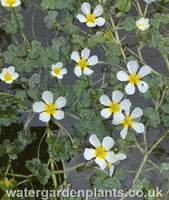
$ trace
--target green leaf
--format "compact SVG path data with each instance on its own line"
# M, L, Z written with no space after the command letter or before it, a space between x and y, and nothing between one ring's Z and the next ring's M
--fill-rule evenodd
M126 175L125 174L125 173L123 169L119 167L119 168L116 169L114 175L115 178L121 181L123 181L124 180Z
M165 104L161 106L161 110L165 113L169 114L169 104Z
M87 42L89 47L93 47L97 44L105 42L105 39L103 34L101 33L100 33L96 35L93 35L89 38Z
M48 180L50 177L50 170L48 169L46 164L42 163L41 163L40 159L34 158L33 157L32 161L28 160L26 162L26 168L34 174L35 174L37 178L42 185L45 185L48 181Z
M42 8L47 9L55 9L56 5L55 7L56 1L57 0L42 0L41 4L40 4Z
M126 17L124 22L123 25L124 30L128 32L132 31L136 29L136 21L134 17L132 16L128 16L130 17Z
M169 116L162 116L162 121L164 125L164 126L168 128L169 126Z
M158 111L157 110L153 110L153 108L149 107L146 109L144 109L143 115L149 119L149 124L152 128L156 128L160 123L160 116Z
M56 5L55 5L57 9L62 9L66 7L67 3L67 1L65 0L57 0L56 3Z
M58 139L58 137L54 135L51 136L46 139L47 144L49 145L49 149L48 150L52 157L52 159L57 161L57 162L61 160L61 159L68 160L69 158L69 154L66 150L64 144L66 143L65 139Z
M128 12L130 10L131 6L130 0L115 0L117 8L121 11Z
M52 29L56 29L57 27L56 22L57 24L56 19L57 15L58 17L58 12L56 11L49 11L47 16L45 16L44 21L46 25L47 28Z

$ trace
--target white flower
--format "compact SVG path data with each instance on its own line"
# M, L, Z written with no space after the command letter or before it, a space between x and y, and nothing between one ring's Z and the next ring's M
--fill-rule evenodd
M85 24L89 27L95 27L96 25L99 26L103 26L105 22L105 19L101 17L98 17L103 14L103 9L101 5L97 5L94 10L92 14L91 11L91 5L89 3L85 2L81 5L81 10L84 14L85 15L79 14L77 16L78 20L82 23L87 23Z
M80 54L76 51L73 51L71 55L71 59L75 61L75 62L79 65L75 67L74 70L75 75L79 77L80 76L82 75L82 71L85 75L91 75L94 71L87 67L91 65L96 65L98 62L98 57L96 56L91 56L89 59L90 51L90 50L86 48L83 51L82 49L81 56L78 55Z
M56 64L52 64L51 69L52 67L51 75L58 78L58 79L62 79L64 74L67 74L67 69L65 68L61 68L63 67L63 63L61 62L57 62Z
M144 81L141 81L140 79L145 76L151 73L151 68L149 66L145 66L141 67L138 73L137 74L138 67L138 63L135 61L131 61L127 63L127 67L129 72L129 76L126 72L122 71L119 71L117 74L117 79L121 81L126 81L130 82L126 85L125 90L128 95L131 95L135 93L135 86L136 84L138 88L141 93L145 93L146 92L148 88L148 84Z
M126 155L122 153L114 154L114 152L112 152L112 157L114 161L113 162L113 163L112 163L108 162L106 162L108 169L109 167L109 171L110 177L112 177L114 170L114 165L112 164L116 162L122 160L126 159L128 157Z
M16 71L15 73L15 68L12 66L11 66L7 68L3 68L2 73L1 71L0 78L1 80L7 82L5 83L10 84L19 77L19 75Z
M90 159L95 158L95 161L103 171L106 168L107 164L106 162L113 163L114 160L112 156L112 152L109 150L113 147L114 143L114 139L108 136L103 139L102 144L100 142L97 136L95 135L91 135L89 139L89 142L96 148L94 149L90 148L86 148L84 154L84 158L87 160L92 160Z
M126 107L127 104L131 104L130 100L128 99L124 99L126 100L121 101L123 97L123 93L117 90L116 89L113 93L112 91L112 102L107 95L102 95L100 98L100 100L101 104L105 105L107 108L102 109L100 114L101 114L102 117L107 119L108 118L110 117L112 113L114 114L113 117L118 113L121 112L122 109Z
M144 31L150 27L149 20L148 18L142 18L144 17L140 18L140 19L136 21L136 26L142 31Z
M1 2L2 6L7 7L16 7L20 5L21 3L21 1L19 0L1 0Z
M144 0L146 3L151 4L151 3L157 1L155 0Z
M141 108L137 107L133 110L131 114L130 113L130 109L131 105L126 105L125 110L124 108L125 114L125 115L122 113L118 113L114 118L112 122L112 124L117 125L122 124L124 127L120 133L120 136L123 138L125 138L127 134L128 128L131 127L138 133L143 133L145 129L144 125L142 123L134 121L136 120L134 119L140 118L142 116L143 112Z
M112 151L110 151L114 144L114 139L108 136L103 139L102 144L100 142L97 136L95 135L91 135L89 139L90 143L96 148L94 149L90 148L86 148L84 153L84 157L86 160L90 160L94 158L95 158L96 165L97 163L102 170L104 170L108 165L110 173L110 177L111 177L114 171L114 166L111 164L117 162L118 160L122 160L126 159L126 155L122 153L114 154L114 152Z
M45 102L39 101L41 102L35 102L33 105L33 111L37 113L40 113L39 118L40 120L44 122L48 122L50 119L51 115L53 115L55 119L60 120L64 118L64 112L61 110L60 109L64 107L66 104L66 100L65 98L61 96L53 103L53 96L52 92L48 91L44 91L42 94L42 98L44 101Z

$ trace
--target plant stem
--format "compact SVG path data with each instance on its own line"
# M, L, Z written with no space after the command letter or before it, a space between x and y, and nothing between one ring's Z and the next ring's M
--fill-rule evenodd
M158 145L166 136L166 135L169 131L169 130L167 131L166 131L165 135L161 136L154 144L144 156L139 168L135 177L133 181L133 185L135 184L140 175L145 164L148 159L148 157L152 152ZM125 194L120 200L124 200L127 196L130 191L130 188L129 191L126 193Z
M169 71L169 62L167 54L163 55L163 57L166 63L168 69Z
M140 168L139 168L135 177L133 181L133 183L134 185L136 181L140 175L141 172L144 166L145 162L146 162L148 157L151 153L158 145L165 137L167 135L164 135L160 137L159 140L158 139L155 143L145 155L141 163Z
M111 16L110 18L112 26L115 31L113 32L115 32L116 42L116 43L120 45L120 50L123 57L125 64L126 62L126 56L123 49L122 45L119 38L118 31L116 28L113 20Z
M148 6L148 2L145 7L144 14L144 19L146 17Z
M58 24L56 20L53 20L53 23L63 32L65 32L65 30Z
M53 172L55 171L54 164L52 157L52 155L53 154L49 153L49 156L51 168L51 174L54 186L54 189L57 190L57 182L55 174ZM46 128L47 133L47 137L50 137L50 129L47 124L47 130ZM50 144L49 147L50 149Z
M137 8L139 13L139 15L143 16L143 12L142 11L139 3L138 0L134 0L136 1Z
M14 95L12 94L0 92L0 95L2 95L14 97Z
M161 99L159 103L156 107L155 110L158 110L162 103L164 99L166 92L168 88L168 86L166 86L163 92Z
M14 7L11 7L11 9L15 18L17 25L18 32L22 38L26 47L29 48L30 48L30 46L29 42L21 30L21 29L17 15Z
M78 148L77 147L74 142L72 137L68 131L59 123L56 123L56 125L58 125L60 129L64 129L62 130L66 133L72 144L74 149Z

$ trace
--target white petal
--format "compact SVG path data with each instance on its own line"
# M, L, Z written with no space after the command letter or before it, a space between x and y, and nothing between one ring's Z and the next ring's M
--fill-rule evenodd
M2 75L6 74L8 71L8 69L7 68L3 68L2 71Z
M99 16L102 15L103 11L103 7L101 5L97 5L95 8L93 14L94 12L95 16Z
M71 55L71 59L75 61L76 62L80 59L79 54L77 51L73 51Z
M48 122L50 119L50 115L48 115L44 112L42 112L41 114L40 112L39 119L44 122Z
M131 105L131 101L128 99L124 99L124 100L120 102L121 108L124 110L126 110L127 107L127 111L130 110Z
M124 140L127 134L128 128L123 128L120 133L120 137L124 138Z
M108 151L106 158L105 159L110 163L114 163L118 160L115 158L115 156L114 152L110 151L109 153Z
M61 74L60 75L55 75L55 77L57 77L58 79L62 79L63 78L63 75ZM51 72L52 73L52 72ZM53 75L53 74L52 75Z
M98 62L98 57L96 56L92 56L88 59L89 65L96 65Z
M81 9L84 14L90 13L91 9L91 7L89 3L85 2L81 5Z
M90 74L94 73L94 71L87 67L88 68L85 68L83 72L84 72L85 75L92 75Z
M86 148L83 155L86 160L90 160L95 157L94 151L96 150L90 148Z
M10 7L11 6L6 3L6 0L1 0L2 6L6 7ZM16 0L15 4L11 7L14 7L18 6L22 3L21 2L20 0Z
M8 67L8 72L12 74L15 72L15 68L13 66L9 66L11 67Z
M92 134L89 138L89 141L94 147L101 146L101 144L97 136L93 134L93 136Z
M102 146L106 147L107 150L109 150L113 147L114 143L114 139L108 136L104 138L102 142Z
M95 27L96 26L96 22L92 23L88 22L85 24L89 27Z
M103 171L105 169L107 165L104 159L102 159L96 158L95 161L99 166Z
M66 68L62 68L61 71L61 73L62 75L67 74L67 69Z
M78 66L74 68L74 72L76 76L80 77L82 75L82 71Z
M57 105L57 109L59 109L65 106L67 101L64 97L60 96L56 101L55 104Z
M10 84L14 81L12 80L8 81L4 81L8 84Z
M132 111L131 115L132 115L134 119L142 116L143 114L143 112L141 108L137 107Z
M109 168L110 177L112 177L112 176L114 172L114 165L110 165L112 166Z
M108 112L110 111L106 108L104 109L102 109L100 113L103 118L107 119L111 116L111 112Z
M48 91L44 91L42 94L42 98L45 102L46 103L52 102L53 104L53 96L52 92Z
M130 74L134 72L135 74L137 72L138 68L138 63L135 61L131 61L127 63L127 68Z
M131 95L135 93L135 86L129 83L125 86L125 92L129 95Z
M98 17L95 22L97 26L103 26L105 23L105 19L101 17Z
M143 77L151 73L151 67L147 66L142 66L144 67L141 67L138 73L141 77Z
M120 102L123 97L123 93L121 91L117 90L115 90L112 94L112 100L115 101Z
M145 129L145 127L142 123L136 122L133 123L135 124L131 127L138 133L143 133Z
M57 110L55 114L53 115L55 119L60 120L62 120L63 119L65 115L63 111L61 110Z
M63 63L61 62L57 62L57 63L52 65L52 69L57 68L55 67L62 68L63 67Z
M119 154L115 154L115 157L117 161L119 160L123 160L127 158L127 156L126 155L122 153L117 153Z
M102 95L100 98L100 103L106 106L108 106L109 103L111 103L111 101L107 95Z
M77 17L78 20L82 23L86 22L86 19L84 15L80 14L78 14Z
M44 111L44 109L43 109L45 105L43 102L36 102L31 106L33 107L33 111L38 113Z
M85 49L82 50L81 55L82 58L88 59L90 54L90 49L85 48Z
M141 93L145 93L148 89L149 86L148 85L145 81L140 81L139 85L138 83L137 86L138 88Z
M108 161L110 163L115 163L117 161L115 157L115 155L113 151L109 151L111 152L108 152L106 158L105 157L106 161Z
M20 5L21 3L21 1L20 0L16 0L16 2L14 6L15 7Z
M128 74L127 73L123 71L119 71L117 74L117 79L121 81L127 81Z
M118 112L120 113L116 113L113 115L113 119L112 124L117 125L118 125L122 122L120 121L123 121L125 117L122 113Z
M13 80L16 80L19 76L19 75L16 71L12 76Z

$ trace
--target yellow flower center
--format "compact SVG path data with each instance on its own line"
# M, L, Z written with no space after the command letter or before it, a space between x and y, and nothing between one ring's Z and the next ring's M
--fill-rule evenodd
M57 75L59 75L61 73L61 69L59 67L55 67L53 70L53 72Z
M6 177L3 179L6 187L8 188L10 185L14 180L12 179L8 180L8 178Z
M50 102L43 107L43 108L46 114L48 115L52 115L56 113L57 112L56 108L57 110L57 105L52 103L53 102Z
M141 27L145 28L145 25L143 24L138 24L139 27Z
M6 73L5 75L4 73L4 80L7 81L11 81L12 79L12 75L10 73Z
M77 61L78 65L79 68L83 70L86 68L88 68L86 67L90 64L89 63L85 58L81 58L83 59L80 59Z
M106 157L107 155L107 151L106 147L102 146L97 146L94 153L97 158L102 159Z
M17 0L5 0L5 2L8 6L12 6L11 7L15 5L16 1Z
M95 14L87 13L86 16L85 21L90 23L94 23L96 20L96 18Z
M136 72L131 73L127 78L127 79L129 82L129 83L133 85L136 84L136 85L139 84L141 76L140 75L135 73Z
M125 128L127 128L134 125L133 118L132 114L131 116L127 115L126 115L124 120L120 122L122 123L120 124L123 124Z
M114 113L120 112L119 111L121 107L120 103L119 105L117 101L112 101L114 102L110 102L108 105L109 109L108 107L109 112Z

